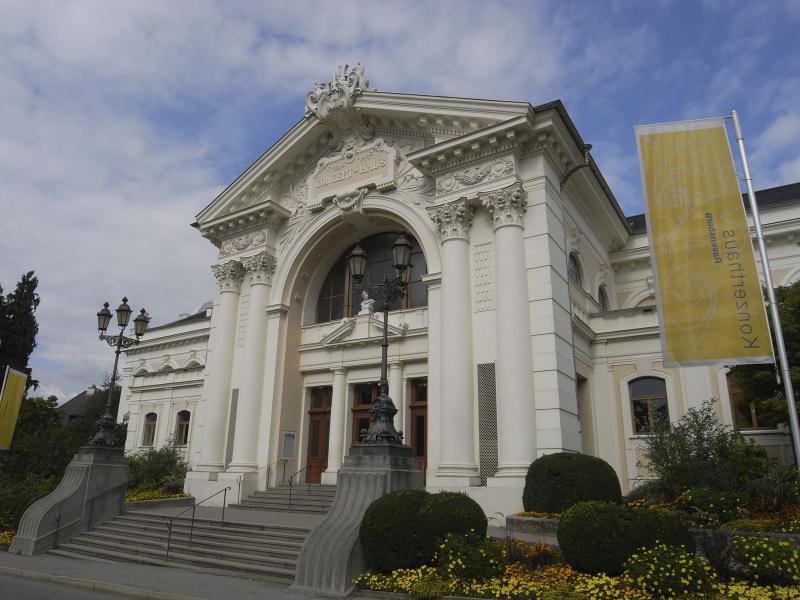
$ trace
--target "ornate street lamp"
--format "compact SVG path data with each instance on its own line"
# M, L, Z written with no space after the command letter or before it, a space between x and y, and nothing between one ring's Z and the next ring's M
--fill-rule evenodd
M372 404L369 410L371 417L369 429L360 433L360 444L402 444L402 434L396 430L393 421L394 416L398 412L388 392L387 364L388 342L388 315L390 303L406 294L407 286L410 280L412 265L410 264L411 244L405 236L401 235L392 246L393 260L396 276L392 281L385 277L382 284L361 284L367 265L367 253L357 244L348 256L348 262L355 288L376 299L383 298L383 330L381 372L377 398Z
M110 323L112 316L108 302L104 303L103 308L97 313L99 336L99 340L104 340L112 347L116 347L111 383L106 401L105 412L99 420L100 428L89 443L93 446L114 446L114 438L112 430L116 421L111 413L112 397L116 384L119 357L123 348L128 348L139 343L146 330L150 318L143 307L138 316L133 320L135 339L124 336L124 332L129 323L132 310L127 303L128 299L125 296L116 311L117 321L120 331L118 335L106 335L106 331Z

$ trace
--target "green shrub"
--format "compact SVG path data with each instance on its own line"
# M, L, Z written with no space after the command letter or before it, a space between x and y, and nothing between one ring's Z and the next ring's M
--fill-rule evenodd
M32 474L20 481L0 480L0 530L15 530L26 509L35 501L53 491L61 480L60 476L44 476L36 474Z
M187 465L176 448L172 446L166 446L160 449L153 449L134 454L127 457L129 469L129 489L160 489L169 483L173 489L179 480L181 483L181 487L187 471Z
M438 569L443 576L460 580L472 580L483 581L492 577L499 577L504 572L503 550L502 545L497 541L487 538L476 544L474 540L468 536L458 534L448 533L438 546L435 559Z
M420 511L421 527L423 534L421 539L423 543L422 551L424 555L432 558L438 546L448 533L458 534L466 536L473 545L479 543L486 537L487 527L487 519L480 505L464 493L443 491L436 494L430 495Z
M731 555L737 568L746 579L762 584L800 584L800 552L796 544L787 540L778 539L767 536L744 536L734 538L731 545Z
M408 588L409 595L420 600L433 600L441 597L445 595L450 591L447 582L442 579L436 572L430 573L426 572L423 576L411 582Z
M746 517L733 520L726 524L727 528L733 531L775 532L780 532L782 528L782 524L778 521L774 519L764 518L750 518Z
M704 558L698 557L684 548L672 546L659 542L654 547L637 549L624 563L626 577L633 587L647 593L650 598L669 599L681 596L693 597L713 592L714 571Z
M722 491L707 487L698 487L686 490L682 495L684 501L690 506L705 513L716 515L721 523L725 523L743 515L745 511L745 501L742 494L732 491Z
M591 500L617 502L621 501L621 490L619 481L615 471L610 465L601 459L583 454L571 453L556 453L543 456L532 463L528 471L523 496L523 504L526 511L560 513L576 503Z
M645 509L635 509L615 503L591 501L576 504L563 513L560 520L558 534L559 545L568 563L577 569L592 573L620 574L624 562L637 548L653 546L658 539L673 545L685 545L690 548L694 547L692 537L687 525L679 515L668 511Z
M401 568L414 568L422 565L431 558L423 552L422 536L426 533L422 530L422 522L418 515L430 497L429 493L422 490L405 489L393 492L376 499L366 510L360 526L360 538L368 565L373 569L382 572L389 572Z
M698 408L692 408L675 424L664 422L657 423L655 433L646 437L644 450L647 467L656 477L671 500L687 489L706 486L721 490L743 492L751 489L753 483L769 471L771 463L763 449L719 421L712 400L707 400Z

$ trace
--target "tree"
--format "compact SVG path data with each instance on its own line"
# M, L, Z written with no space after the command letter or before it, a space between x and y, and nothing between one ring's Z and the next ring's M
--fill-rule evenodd
M788 410L782 383L778 382L774 365L741 365L732 368L729 375L734 403L734 407L740 415L751 416L752 425L773 427L780 423L788 423ZM792 381L795 392L800 391L800 280L792 285L776 288L775 293L780 315ZM773 349L775 344L773 336ZM777 348L775 354L777 361Z
M36 290L39 283L32 270L22 276L21 280L17 283L15 291L3 296L0 285L0 377L4 373L7 366L28 374L28 381L26 389L38 387L38 381L31 378L31 369L28 365L29 358L36 345L35 338L38 332L38 324L34 315L40 300Z

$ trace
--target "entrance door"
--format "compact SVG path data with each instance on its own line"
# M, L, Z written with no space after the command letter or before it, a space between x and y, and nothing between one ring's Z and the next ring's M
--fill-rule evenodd
M322 473L327 467L332 391L332 387L315 387L309 390L310 394L308 441L308 446L306 476L306 481L312 483L320 483Z
M427 462L427 378L411 379L411 393L409 405L410 421L410 429L409 444L412 448L412 452L424 474Z
M357 444L360 440L361 432L369 428L370 422L369 408L373 401L377 398L378 392L378 383L354 384L353 389L352 426L352 442Z

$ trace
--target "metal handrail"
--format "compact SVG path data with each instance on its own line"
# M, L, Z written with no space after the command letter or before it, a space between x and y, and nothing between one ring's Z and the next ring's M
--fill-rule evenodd
M292 492L294 483L293 482L293 478L303 472L307 470L308 466L308 464L291 475L290 475L288 479L289 489L289 495L288 508L291 509L292 503ZM310 487L311 483L307 480L307 490L310 495Z
M168 528L168 539L165 558L168 559L169 555L173 525L175 519L192 509L192 515L190 523L190 531L188 543L191 544L193 535L193 529L195 518L195 513L196 507L210 499L222 493L224 494L223 499L222 512L220 522L220 526L224 526L224 517L227 498L227 491L232 489L229 485L208 497L196 503L173 516L169 519Z

